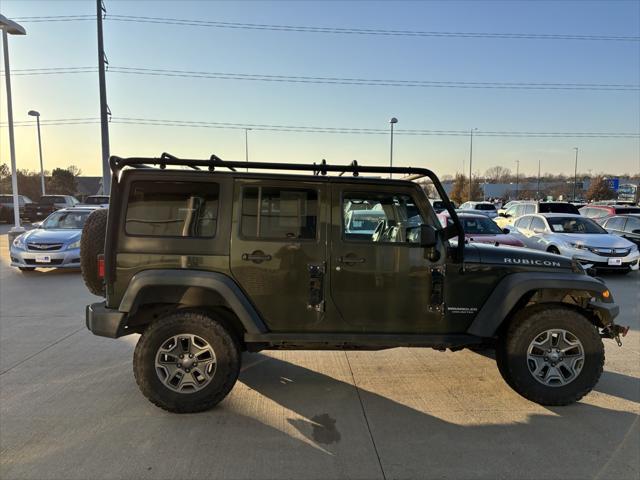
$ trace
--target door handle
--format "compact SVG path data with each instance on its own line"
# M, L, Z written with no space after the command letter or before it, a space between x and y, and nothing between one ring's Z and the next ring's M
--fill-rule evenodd
M365 258L359 257L338 257L337 259L338 263L351 264L361 263L365 263Z
M272 256L259 251L257 251L250 254L248 253L243 253L241 257L243 261L251 261L256 263L260 263L264 261L270 261L272 258Z

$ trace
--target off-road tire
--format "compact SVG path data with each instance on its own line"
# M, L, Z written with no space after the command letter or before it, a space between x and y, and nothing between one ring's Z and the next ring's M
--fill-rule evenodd
M104 253L105 239L107 223L107 217L108 211L105 209L99 209L92 212L86 220L82 232L80 247L80 259L82 276L85 284L90 292L99 296L105 296L104 280L98 276L98 263L97 259L99 255Z
M525 309L515 316L499 340L496 349L496 359L499 371L508 385L525 398L544 406L563 406L576 402L591 391L597 383L602 373L605 359L603 342L596 327L583 315L574 309L558 305L540 304ZM534 337L549 329L564 329L576 337L583 346L585 359L581 371L573 381L564 386L546 386L536 380L530 372L527 363L527 350Z
M238 344L232 333L207 313L193 310L180 310L168 314L156 320L144 331L135 348L133 360L133 370L136 381L143 394L158 407L174 413L193 413L208 410L223 400L233 387L238 377L241 363L241 356ZM181 393L171 390L161 382L155 370L155 357L160 347L167 339L179 334L191 334L199 336L208 342L214 350L216 359L216 368L215 373L209 384L199 391L191 393Z

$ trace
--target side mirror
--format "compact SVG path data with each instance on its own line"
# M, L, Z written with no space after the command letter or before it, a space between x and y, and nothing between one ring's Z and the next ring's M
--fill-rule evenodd
M499 216L506 218L508 218L511 216L505 212L501 212L500 214L499 212Z
M502 230L504 234L510 234L510 229L508 228L503 228Z
M437 231L432 225L422 224L420 228L420 246L424 248L433 248L437 243Z

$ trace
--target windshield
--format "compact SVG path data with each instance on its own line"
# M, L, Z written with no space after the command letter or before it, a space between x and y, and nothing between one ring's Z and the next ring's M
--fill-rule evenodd
M607 232L594 221L587 218L579 217L546 217L552 231L558 233L596 234L606 234Z
M476 210L492 211L495 210L495 206L491 204L477 204L475 207Z
M563 213L580 214L576 206L572 204L566 203L539 203L539 213Z
M501 234L503 233L495 222L488 218L469 218L461 217L460 220L462 224L465 234L473 234L477 235L488 234Z
M43 223L41 228L46 229L82 229L87 217L92 212L86 211L66 211L62 212L56 212L50 215Z

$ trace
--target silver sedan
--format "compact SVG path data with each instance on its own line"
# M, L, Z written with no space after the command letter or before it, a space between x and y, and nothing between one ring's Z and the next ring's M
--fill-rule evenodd
M550 252L574 258L587 268L595 268L599 270L612 270L627 271L639 269L639 255L638 246L623 238L610 234L594 221L579 215L546 213L548 214L526 215L517 219L514 226L527 247Z

